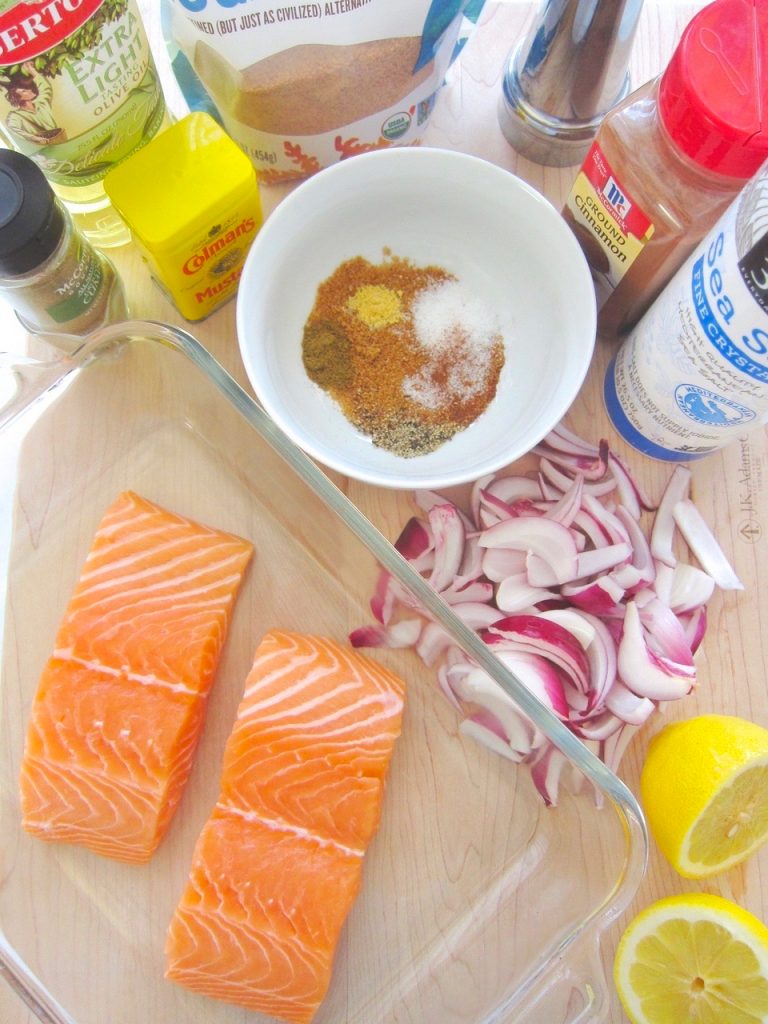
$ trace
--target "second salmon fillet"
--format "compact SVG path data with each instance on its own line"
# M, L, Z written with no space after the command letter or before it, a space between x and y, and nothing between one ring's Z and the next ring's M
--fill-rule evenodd
M315 636L271 630L259 645L224 755L220 797L196 844L189 880L170 926L166 946L169 978L196 991L297 1024L310 1022L327 992L339 934L361 884L363 856L379 822L385 777L402 720L404 685L398 677L375 662L331 640Z

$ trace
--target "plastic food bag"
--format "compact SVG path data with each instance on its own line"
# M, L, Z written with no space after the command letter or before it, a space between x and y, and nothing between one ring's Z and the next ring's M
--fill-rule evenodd
M280 6L264 0L164 0L163 23L175 76L190 107L216 113L227 131L253 160L260 180L267 183L303 177L351 155L393 145L419 143L447 70L462 47L482 9L485 0L331 0Z

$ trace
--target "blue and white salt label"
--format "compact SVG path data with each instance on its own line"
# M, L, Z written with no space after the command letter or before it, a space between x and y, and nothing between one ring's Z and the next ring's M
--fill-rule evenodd
M699 458L732 442L768 418L768 167L764 167L727 211L720 222L678 272L620 348L607 373L604 394L607 410L617 430L636 448L656 458L683 461Z

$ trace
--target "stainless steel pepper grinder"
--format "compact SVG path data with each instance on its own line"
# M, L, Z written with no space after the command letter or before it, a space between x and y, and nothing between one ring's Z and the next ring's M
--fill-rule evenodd
M498 110L500 126L506 138L516 151L532 161L549 166L580 165L605 114L629 92L628 63L643 0L544 0L528 34L508 57Z

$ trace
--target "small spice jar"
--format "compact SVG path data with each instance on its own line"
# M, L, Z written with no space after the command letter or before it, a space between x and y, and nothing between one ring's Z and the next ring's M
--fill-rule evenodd
M54 336L81 337L106 323L127 319L128 315L123 289L111 263L80 234L39 168L30 158L14 151L0 149L0 293L12 305L21 324L32 333Z
M183 118L115 168L105 177L105 188L115 207L133 231L134 240L156 283L187 320L199 322L235 296L244 260L262 221L260 197L253 164L210 115L196 111Z

